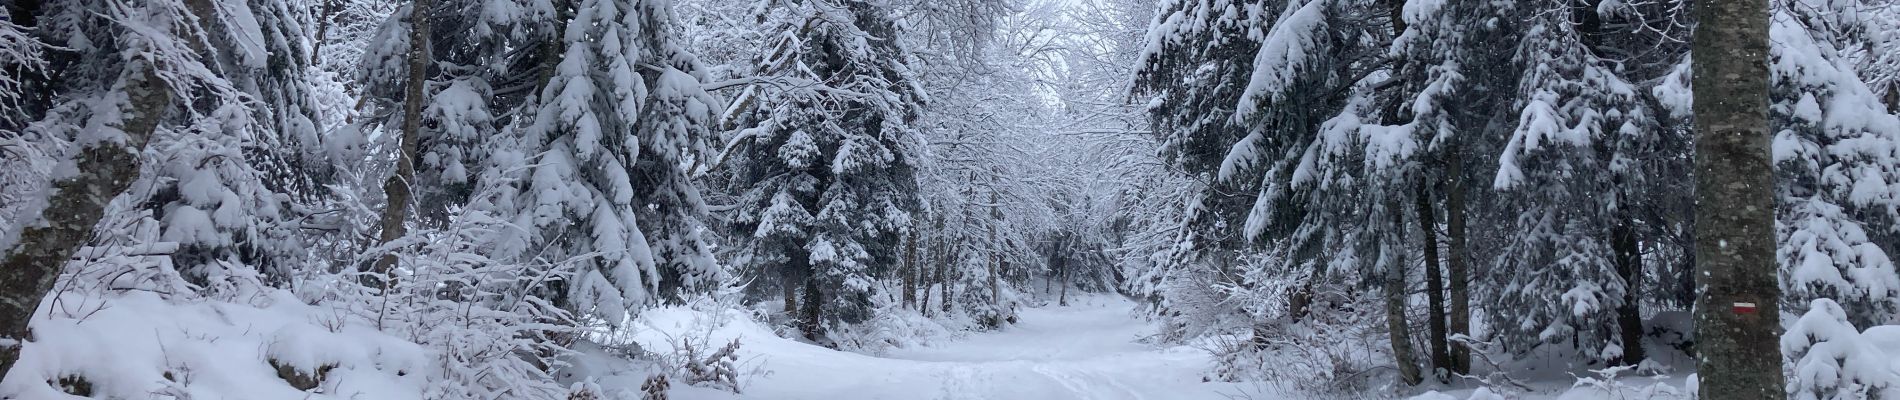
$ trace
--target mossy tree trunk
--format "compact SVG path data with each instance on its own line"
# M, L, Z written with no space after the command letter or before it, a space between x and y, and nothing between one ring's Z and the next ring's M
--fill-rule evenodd
M128 63L120 76L127 102L117 111L123 119L101 129L116 129L122 132L121 140L100 140L79 143L73 175L56 178L50 185L49 196L35 223L24 224L16 241L0 252L0 307L0 333L8 343L0 344L0 377L4 377L18 360L23 343L33 339L29 324L40 303L52 288L61 269L77 250L89 241L108 204L126 190L139 175L142 151L164 114L173 104L172 92L148 62L137 60Z

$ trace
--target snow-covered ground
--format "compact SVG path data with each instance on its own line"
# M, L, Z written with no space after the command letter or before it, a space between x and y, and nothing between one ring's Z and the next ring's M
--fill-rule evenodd
M1211 363L1206 352L1188 347L1158 347L1136 342L1154 327L1131 312L1135 304L1119 297L1102 296L1076 300L1069 307L1051 306L1021 310L1020 323L996 332L973 333L962 339L942 341L933 346L893 350L880 357L829 349L771 335L771 330L744 319L735 319L711 332L718 343L740 335L743 345L741 360L756 373L742 379L743 395L677 386L672 398L685 400L742 398L749 399L1105 399L1228 399L1250 390L1238 384L1202 382L1201 374ZM694 324L685 319L670 319L678 323L655 323L656 330L642 336L652 349L671 329L690 329ZM648 313L654 321L668 321L668 309Z
M771 329L730 310L724 321L712 323L713 315L681 307L662 308L644 313L645 328L633 338L648 349L664 351L685 338L720 344L740 339L741 394L676 384L671 394L673 400L771 399L876 400L880 399L985 400L1275 399L1302 398L1266 388L1282 386L1257 383L1204 382L1202 378L1213 362L1207 352L1190 346L1154 346L1139 340L1153 333L1156 326L1132 312L1136 304L1122 297L1105 295L1079 299L1067 307L1052 305L1021 310L1019 323L994 332L970 333L959 338L938 340L932 345L894 349L877 356L834 350L774 335ZM1528 381L1530 391L1501 395L1467 385L1449 387L1432 385L1393 392L1366 393L1342 398L1414 398L1428 400L1556 399L1560 400L1639 399L1685 399L1682 377L1674 375L1646 377L1631 373L1613 380L1580 385L1568 375ZM621 375L595 378L607 387L637 388L643 376Z

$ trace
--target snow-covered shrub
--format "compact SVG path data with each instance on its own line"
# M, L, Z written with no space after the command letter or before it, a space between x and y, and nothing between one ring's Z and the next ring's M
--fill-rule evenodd
M914 310L904 309L893 304L879 309L872 318L858 324L840 325L833 329L830 337L839 349L872 354L881 354L892 349L924 345L936 339L955 336L958 329L994 329L973 321L976 317L963 314L956 314L929 318Z
M705 354L702 349L692 347L689 342L682 345L684 362L682 375L684 380L689 385L711 387L736 393L740 391L738 381L739 373L735 363L740 359L737 353L741 342L737 339L733 339L724 346Z
M747 370L740 354L744 337L724 334L735 323L753 324L748 312L739 304L744 288L729 279L719 286L721 290L690 296L684 306L667 306L638 318L632 336L614 335L603 337L604 341L624 344L625 348L617 354L620 358L649 361L652 368L640 390L651 398L664 398L664 392L673 382L741 394L744 378L754 371ZM656 338L660 343L641 338Z
M961 306L971 321L975 323L977 328L988 330L996 330L1017 322L1017 310L1020 304L1020 296L1013 287L1006 287L999 285L996 298L992 299L991 292L983 287L986 277L982 268L971 268L973 277L966 279L968 286L974 290L964 290L958 298Z
M428 396L446 398L481 398L505 395L510 398L559 399L566 397L570 389L557 380L551 372L564 368L572 343L588 329L541 293L541 282L562 281L581 268L572 262L542 263L505 262L484 257L485 243L499 231L516 227L481 210L460 210L445 228L417 230L395 243L415 250L396 252L404 267L394 279L395 285L360 307L376 311L375 320L383 329L430 348L443 370L429 381Z
M641 384L640 389L642 393L642 400L669 400L667 393L670 388L669 382L664 374L655 374L650 376ZM576 400L587 400L585 399L573 399Z
M893 349L926 345L936 340L958 336L960 331L995 328L979 324L977 314L987 306L987 302L959 305L947 313L939 313L928 317L918 310L905 307L898 297L899 291L890 285L885 285L877 290L870 300L872 311L870 319L854 324L837 324L832 326L828 335L829 344L841 350L877 355ZM782 307L782 303L773 302L775 309ZM780 337L793 337L782 331ZM967 290L986 293L988 290Z
M1305 397L1357 393L1372 387L1392 358L1381 316L1347 311L1377 309L1377 298L1323 277L1277 275L1290 269L1299 270L1262 255L1252 255L1232 261L1231 269L1245 272L1231 273L1207 258L1196 257L1187 262L1171 262L1165 267L1142 272L1143 276L1130 279L1130 287L1157 301L1145 305L1145 311L1156 314L1162 325L1154 339L1166 343L1191 343L1214 355L1214 365L1207 379L1232 382L1261 381L1277 385L1263 390L1279 392L1278 396ZM1307 289L1305 310L1296 311L1286 300ZM1174 249L1173 256L1181 256L1191 249L1185 244ZM1351 254L1341 254L1336 259L1351 259Z
M102 398L145 398L155 394L180 398L351 398L421 399L428 378L440 372L426 347L377 328L367 301L302 299L290 291L263 284L262 275L247 267L224 262L202 285L189 282L172 263L171 253L179 248L176 243L158 241L158 223L144 212L119 209L121 216L102 225L104 236L98 245L83 248L66 270L34 321L36 340L23 347L20 361L0 390L27 398L62 398L57 393L82 390Z
M1239 335L1231 335L1213 341L1217 345L1210 349L1216 356L1215 377L1225 380L1278 382L1284 395L1299 397L1362 394L1378 385L1381 375L1392 358L1384 333L1372 328L1380 326L1373 317L1358 313L1317 311L1297 324L1264 327ZM1373 307L1369 302L1358 306Z
M1860 332L1850 323L1848 313L1832 300L1823 298L1813 300L1808 309L1782 336L1780 345L1783 355L1792 361L1792 373L1789 377L1788 390L1790 398L1802 400L1827 400L1885 398L1900 398L1900 380L1888 351L1897 349L1878 345L1873 335L1887 335L1897 331L1887 330ZM1900 336L1880 337L1879 343L1900 343Z
M1641 369L1637 366L1627 365L1590 370L1594 376L1577 376L1571 391L1567 392L1566 396L1579 391L1587 391L1600 396L1619 399L1694 399L1683 390L1660 380L1646 385L1632 385L1619 377L1627 372Z

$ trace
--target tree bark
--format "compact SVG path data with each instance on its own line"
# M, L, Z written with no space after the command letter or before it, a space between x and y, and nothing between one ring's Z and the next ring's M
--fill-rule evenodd
M424 87L426 83L429 61L429 40L431 27L428 12L431 7L432 0L416 0L412 3L407 62L402 130L395 173L385 181L383 189L386 195L386 207L380 219L379 245L385 245L400 238L406 234L405 222L412 195L422 116ZM382 275L387 286L393 279L393 268L399 258L392 252L381 257L373 266L371 272Z
M322 0L317 22L318 26L315 38L311 43L310 62L313 66L319 62L321 46L328 40L328 32L331 26L334 22L334 18L341 9L343 0Z
M1768 113L1768 8L1766 0L1696 1L1695 14L1699 23L1693 37L1693 74L1696 147L1694 163L1696 176L1695 246L1697 295L1695 314L1700 395L1704 399L1740 400L1785 398L1784 380L1778 347L1780 290L1777 285L1773 225L1774 200Z
M1060 257L1056 257L1051 260L1051 271L1049 275L1045 277L1045 287L1044 294L1051 294L1054 290L1054 283L1056 279L1056 275L1059 274L1059 269L1057 265L1060 261Z
M953 301L951 300L952 290L955 277L952 275L950 267L954 257L954 251L950 248L951 245L946 238L943 244L943 251L940 255L944 257L939 263L937 276L940 281L939 294L940 307L943 315L948 316L952 310Z
M1898 80L1890 83L1885 98L1890 113L1900 114L1900 80Z
M1414 350L1411 346L1409 328L1405 315L1406 302L1405 261L1403 254L1403 211L1398 202L1393 201L1385 209L1392 217L1391 232L1386 248L1384 286L1385 308L1389 331L1389 338L1401 380L1408 385L1418 385L1422 380L1420 368L1413 355Z
M1408 385L1416 385L1423 381L1418 363L1414 358L1408 323L1405 318L1406 297L1404 245L1404 213L1401 202L1395 199L1387 205L1386 210L1392 217L1388 246L1387 269L1385 273L1386 309L1391 341L1401 380ZM1386 4L1393 37L1401 36L1408 28L1403 18L1404 0L1387 0ZM1433 361L1435 365L1444 357L1442 353L1442 320L1435 317L1442 308L1437 304L1431 304L1433 319L1428 325L1433 339ZM1405 110L1398 101L1386 106L1385 121L1398 121ZM1430 271L1427 278L1434 288L1438 280L1435 259L1425 262ZM1432 221L1425 220L1420 222L1426 229L1427 241L1435 243ZM1392 67L1395 72L1404 70L1405 60L1401 57L1395 60ZM1423 185L1420 192L1421 211L1429 207L1428 200L1423 198ZM1428 256L1436 253L1435 246L1428 246ZM1433 290L1430 299L1437 299L1439 291Z
M790 255L791 261L780 268L780 277L784 300L784 309L786 316L795 320L800 318L800 288L805 286L809 278L811 269L808 255L801 248L793 248Z
M902 296L902 305L906 308L912 308L917 304L916 287L918 283L917 275L921 269L918 265L917 251L918 243L918 235L914 229L907 236L906 254L903 269L901 270L903 291Z
M1057 262L1056 279L1058 277L1061 285L1058 305L1066 307L1070 304L1067 301L1067 294L1072 283L1071 274L1072 267L1070 261L1069 253L1073 248L1067 237L1062 241L1059 247L1061 249L1057 253Z
M940 274L933 274L931 268L919 266L920 292L918 309L924 317L928 317L932 314L930 305L931 293L931 289L934 284L942 280ZM930 246L925 248L923 257L932 260L932 263L941 263L940 258L935 255L941 251L940 246Z
M816 341L823 336L822 311L823 295L816 279L806 279L802 314L799 325L806 338L810 340Z
M1452 179L1446 190L1447 250L1446 261L1449 291L1449 335L1470 335L1469 275L1466 262L1467 256L1466 214L1463 169L1463 148L1459 146L1463 141L1453 138L1452 150L1447 154L1447 174ZM1469 347L1462 344L1452 345L1450 354L1451 374L1468 375L1471 371L1471 357Z
M1065 267L1060 272L1062 286L1060 288L1059 303L1058 301L1059 306L1067 307L1069 304L1067 300L1067 295L1071 281L1070 277L1071 273L1065 262Z
M1617 222L1611 229L1612 238L1611 242L1615 256L1614 263L1620 277L1624 280L1626 291L1622 305L1617 308L1619 330L1622 343L1623 353L1615 360L1618 365L1635 365L1647 358L1643 346L1643 327L1640 309L1640 289L1643 271L1640 250L1633 219L1620 210Z
M5 248L0 263L0 336L6 343L0 343L0 377L4 377L18 360L24 343L33 340L29 324L39 305L52 288L62 268L79 248L89 241L108 204L125 191L140 174L141 153L165 112L173 104L170 88L159 78L151 65L143 61L130 61L122 73L123 90L127 97L126 106L116 111L123 116L115 128L123 133L124 141L102 140L81 143L75 159L74 174L52 181L44 210L40 210L38 224L24 223L16 242Z
M1439 244L1436 232L1436 218L1428 185L1422 182L1417 185L1415 198L1419 222L1424 238L1423 247L1428 306L1428 340L1430 344L1431 364L1434 368L1434 374L1441 382L1449 383L1447 372L1452 368L1449 358L1445 309L1443 276L1439 262Z
M992 182L990 189L990 203L992 223L990 224L988 233L990 244L990 268L988 280L988 284L991 296L990 300L992 305L999 314L1002 312L1003 303L1000 297L1000 290L999 277L1002 272L1001 257L1002 246L998 237L998 225L1003 223L1002 214L997 204L999 197Z
M1289 316L1292 323L1299 323L1310 311L1314 291L1317 284L1327 274L1327 264L1323 262L1316 262L1312 264L1315 271L1298 288L1288 295Z
M797 317L798 307L798 290L802 283L793 278L793 274L787 273L782 273L781 282L782 293L784 300L784 311L787 316Z

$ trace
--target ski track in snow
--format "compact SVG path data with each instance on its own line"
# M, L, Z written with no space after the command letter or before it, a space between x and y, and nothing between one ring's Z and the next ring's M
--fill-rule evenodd
M1234 384L1201 382L1202 372L1212 363L1204 351L1186 347L1156 347L1135 341L1153 332L1153 325L1132 313L1134 303L1116 296L1082 298L1067 307L1053 306L1023 309L1018 323L996 332L972 333L961 339L940 342L933 346L897 349L881 356L835 351L787 339L746 335L742 362L755 363L764 373L742 378L744 395L690 389L673 395L675 399L923 399L946 400L991 399L1090 399L1113 400L1176 399L1228 399L1248 391Z

